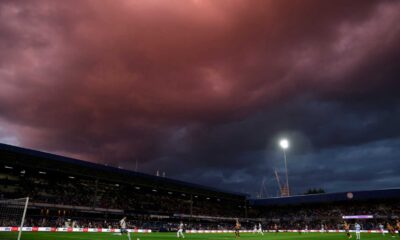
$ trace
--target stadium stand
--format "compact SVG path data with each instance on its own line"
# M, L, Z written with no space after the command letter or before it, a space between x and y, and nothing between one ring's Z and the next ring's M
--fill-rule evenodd
M400 217L400 189L392 189L384 190L310 195L263 199L252 199L245 194L230 192L199 185L88 162L4 144L0 144L0 199L31 197L25 226L62 227L68 226L96 228L117 228L119 220L124 216L128 217L128 225L155 231L167 231L174 230L180 220L184 220L188 229L232 229L235 218L240 218L243 228L252 229L255 222L262 222L265 229L272 229L275 224L281 229L295 229L304 228L306 224L309 229L320 229L321 223L330 229L341 229L342 215L374 215L373 219L361 220L364 229L377 229L380 223L391 222ZM18 224L11 219L0 222L1 226L14 226Z
M335 193L297 196L279 198L259 199L254 199L250 200L250 205L258 208L258 216L265 218L265 225L270 226L278 223L282 229L292 229L299 225L303 226L307 224L309 228L316 229L321 229L321 224L326 225L325 229L342 229L343 216L366 215L374 216L372 219L357 219L363 225L363 229L368 230L378 229L380 223L392 222L400 217L400 207L399 203L400 197L400 189L388 189L386 190L381 190Z
M128 216L128 219L134 219L136 225L144 224L145 219L170 219L195 218L202 221L197 224L214 224L215 217L223 216L231 221L234 217L247 218L247 195L219 190L203 186L126 170L46 153L3 144L0 144L1 167L0 180L1 199L19 198L29 196L30 200L27 223L31 225L35 224L44 225L49 224L64 225L67 219L74 219L82 225L115 225L122 216Z

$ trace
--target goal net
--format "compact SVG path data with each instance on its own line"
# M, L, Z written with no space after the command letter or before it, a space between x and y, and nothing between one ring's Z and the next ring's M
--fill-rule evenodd
M15 233L15 237L14 239L20 240L22 232L22 228L24 225L25 217L29 201L29 198L19 198L21 199L16 199L0 200L0 227L12 227L12 229L15 229L19 230Z

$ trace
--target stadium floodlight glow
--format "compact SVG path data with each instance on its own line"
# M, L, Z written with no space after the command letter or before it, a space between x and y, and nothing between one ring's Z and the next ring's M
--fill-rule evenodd
M193 197L198 198L198 196L196 195Z
M286 152L285 150L289 148L289 141L286 139L281 139L279 143L281 148L283 149L284 159L285 168L286 182L286 186L285 193L286 196L290 196L290 190L289 185L288 174L287 161Z
M174 194L172 192L168 192L169 196L170 195Z
M135 189L140 190L140 187L135 187Z
M67 178L74 179L76 178L74 176L70 176Z
M45 175L46 173L47 172L39 171L39 174Z
M281 139L279 145L280 143L281 148L286 149L289 147L289 141L286 139Z
M7 169L13 169L13 167L5 165L4 168Z
M153 192L157 192L157 190L155 189L152 190Z

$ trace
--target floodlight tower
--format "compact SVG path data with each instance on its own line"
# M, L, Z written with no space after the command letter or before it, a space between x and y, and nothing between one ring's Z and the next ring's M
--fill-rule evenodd
M288 177L287 160L286 153L286 149L288 149L289 145L289 141L286 139L282 139L279 143L281 148L283 149L284 156L284 160L286 175L286 184L287 196L290 196L289 182Z

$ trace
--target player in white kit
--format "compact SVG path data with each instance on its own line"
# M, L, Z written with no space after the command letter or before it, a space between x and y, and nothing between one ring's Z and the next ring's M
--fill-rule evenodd
M257 224L254 225L253 233L257 233Z
M356 234L356 239L359 240L360 240L360 236L361 228L360 224L356 222L355 226Z
M126 217L123 217L123 219L121 219L119 223L120 225L121 231L121 235L125 233L126 233L129 240L131 239L130 236L129 232L127 230Z
M182 221L181 221L179 225L177 233L177 237L180 238L180 236L183 238L185 238L183 232L184 225Z
M380 222L379 228L383 236L385 236L384 227L385 226L381 223Z
M262 229L262 225L260 222L258 226L258 231L257 232L262 235L264 235Z

